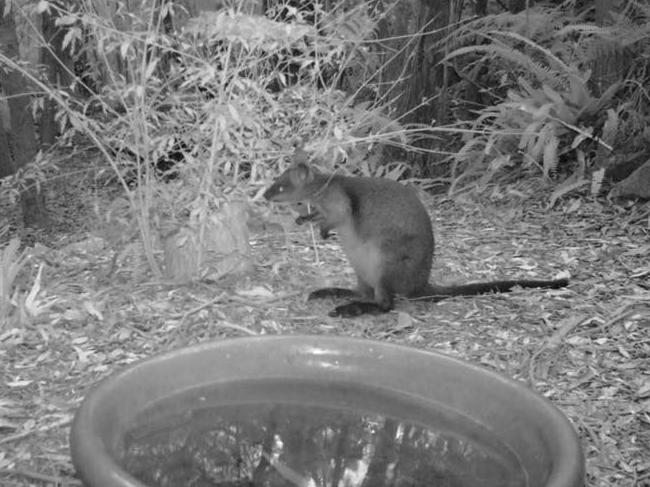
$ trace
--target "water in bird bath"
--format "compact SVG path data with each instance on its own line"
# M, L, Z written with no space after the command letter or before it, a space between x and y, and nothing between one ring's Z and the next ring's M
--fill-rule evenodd
M293 378L223 382L188 390L150 405L137 415L122 447L122 467L150 487L229 487L384 487L527 487L528 482L516 454L492 432L476 422L438 403L392 391L343 382L297 380Z

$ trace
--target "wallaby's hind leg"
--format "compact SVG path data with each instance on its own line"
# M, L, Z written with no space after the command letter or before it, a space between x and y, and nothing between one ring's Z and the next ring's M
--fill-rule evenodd
M385 313L390 310L383 310L378 303L361 301L354 301L338 306L329 312L328 315L332 317L342 317L347 318L356 317L365 314L371 314L376 315Z
M329 316L336 317L352 317L364 314L378 314L384 312L378 304L374 300L375 293L372 287L358 279L358 285L356 290L335 287L318 289L310 293L308 300L316 299L331 298L337 299L340 298L354 299L354 301L338 306L329 312Z
M364 314L381 314L389 311L394 307L393 295L387 287L382 283L378 284L374 289L359 280L359 294L371 300L367 301L354 301L337 307L329 313L329 316L338 317L355 317Z
M351 317L374 312L374 314L379 313L376 303L369 301L351 301L353 302L338 306L328 313L330 317ZM312 292L309 295L308 300L328 298L335 298L359 299L363 296L355 290L343 288L323 288Z
M355 299L360 299L372 301L374 298L374 292L372 287L358 279L357 288L353 290L347 288L331 287L318 289L310 293L307 300L330 298L336 299L340 298Z

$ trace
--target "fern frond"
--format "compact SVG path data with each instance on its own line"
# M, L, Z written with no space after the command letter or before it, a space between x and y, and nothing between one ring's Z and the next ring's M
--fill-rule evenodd
M526 44L543 53L550 62L556 64L557 68L567 73L573 73L576 69L570 67L563 62L550 51L534 41L522 35L512 32L504 32L492 31L488 34L502 36L512 38Z
M512 63L520 66L528 72L533 74L540 83L547 83L556 86L561 86L562 81L558 77L558 73L549 67L539 63L526 54L508 47L497 46L493 44L487 45L478 45L462 47L455 50L447 55L441 62L445 62L462 55L469 54L479 54L483 55L483 60L489 56L499 56Z
M635 44L640 41L646 40L650 34L650 22L639 24L629 18L621 17L616 24L609 26L598 26L591 24L574 24L565 26L557 32L557 36L562 39L570 36L577 35L592 36L596 38L614 41L619 45L627 47Z

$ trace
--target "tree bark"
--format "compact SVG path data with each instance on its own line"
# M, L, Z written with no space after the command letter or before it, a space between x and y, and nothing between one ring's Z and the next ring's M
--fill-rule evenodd
M526 0L509 0L508 5L508 9L510 13L518 13L522 11L526 8ZM532 4L532 0L530 0L531 2Z
M73 62L68 50L63 50L64 28L55 26L56 15L54 11L42 13L42 30L44 39L47 45L41 47L41 61L46 67L51 88L62 89L68 88L72 80L70 74L73 70ZM52 100L46 100L40 124L41 146L46 147L52 145L59 134L59 129L55 120L56 110L56 103Z
M8 133L3 125L0 125L0 179L15 173L15 169L11 155L9 143Z
M388 99L398 96L395 102L398 114L410 113L405 122L430 123L432 119L439 119L441 115L440 103L424 102L423 100L434 99L441 93L443 84L443 69L438 63L445 53L431 47L446 34L445 29L449 25L450 0L401 0L379 24L379 39L393 39L384 42L385 64L381 71L381 82L388 94ZM421 35L415 42L409 40L409 36L422 30L435 33ZM378 0L378 9L383 10L383 0ZM407 42L411 42L409 47L405 48Z
M391 39L384 42L382 48L386 61L381 71L379 80L385 91L385 99L395 99L396 116L408 114L400 119L406 123L412 123L429 125L434 121L438 124L444 124L449 116L448 94L445 88L447 81L446 68L439 62L445 55L444 47L435 45L448 34L447 28L450 22L451 10L451 0L401 0L379 24L378 39ZM428 166L429 156L412 154L408 156L411 163L424 167ZM424 140L416 144L428 149L433 148L434 141ZM417 32L423 32L415 41L411 40L409 46L405 49L406 42ZM379 10L383 10L383 0L377 0Z
M0 94L3 98L0 101L0 179L15 173L16 170L13 161L10 146L10 132L11 124L8 104L6 98L4 98L4 92L0 86Z
M613 6L612 0L595 0L595 15L596 25L603 26L611 22L611 13Z
M12 153L14 166L17 170L24 167L33 160L36 154L36 139L34 125L30 108L30 98L28 92L31 86L21 72L5 68L0 70L0 82L8 99L11 122L11 143L13 147ZM43 226L47 220L43 195L35 184L29 184L21 193L21 202L23 213L23 221L26 226ZM5 11L5 0L0 0L0 49L8 58L19 60L18 42L13 15L13 11L9 10L6 16L1 13Z

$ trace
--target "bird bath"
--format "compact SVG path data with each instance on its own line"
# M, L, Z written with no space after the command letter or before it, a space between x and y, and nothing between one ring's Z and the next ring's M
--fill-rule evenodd
M136 364L100 383L85 399L74 420L71 437L72 460L86 487L237 487L242 486L355 487L409 486L488 487L583 487L584 459L577 436L569 422L552 404L519 383L479 367L444 355L370 340L320 336L278 336L224 340L176 350Z

